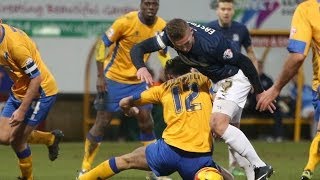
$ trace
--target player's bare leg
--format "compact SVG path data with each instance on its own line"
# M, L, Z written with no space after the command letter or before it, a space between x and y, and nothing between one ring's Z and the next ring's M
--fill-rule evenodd
M102 179L106 179L122 171L130 169L136 169L149 171L150 169L147 163L147 161L145 155L146 146L144 146L138 148L132 152L119 157L111 158L105 161L85 174L79 176L79 179L81 180Z
M148 109L141 108L140 107L139 112L135 117L138 121L138 125L140 129L140 139L141 143L145 146L154 142L155 142L156 138L154 132L154 122L151 113L152 112Z
M28 137L27 143L30 144L43 144L47 146L49 151L48 155L50 160L53 161L58 157L59 153L59 144L63 137L64 136L61 130L55 130L51 132L46 132L35 130L33 130ZM0 135L0 144L7 145L11 144L10 143L10 135L13 129L6 120L0 120L0 128L1 126Z
M9 125L9 121L8 118L1 117L0 120L0 144L5 145L10 145L10 136L12 129L13 128Z
M29 180L33 180L32 165L32 158L31 151L27 143L27 141L28 137L35 127L27 125L24 122L20 123L12 129L10 136L10 144L12 148L16 154L19 160L19 165L21 173L21 178ZM7 120L8 120L9 123L9 118L3 118Z
M112 119L112 113L107 112L100 110L102 111L97 111L96 121L89 131L86 137L85 144L84 155L80 174L90 170L95 157L98 152L99 148L105 132L105 130L109 125Z

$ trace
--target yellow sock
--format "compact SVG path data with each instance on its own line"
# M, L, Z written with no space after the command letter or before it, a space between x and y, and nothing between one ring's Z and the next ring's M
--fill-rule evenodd
M156 142L155 138L154 140L148 141L142 141L140 142L144 145L142 146L146 146L155 142Z
M84 155L82 163L82 169L83 171L87 171L91 169L91 166L96 155L99 149L99 147L101 143L91 142L87 137L85 141Z
M119 171L116 166L115 162L115 158L111 158L110 160L107 160L100 164L99 165L88 172L81 176L80 177L79 179L82 180L86 180L101 179L105 179L111 177L117 173L119 172ZM115 171L111 168L113 168L118 172L113 172Z
M32 159L31 152L29 147L27 147L24 151L17 153L17 155L19 159L19 165L21 172L21 177L27 180L33 180L32 167Z
M28 138L28 143L33 144L44 144L48 146L52 145L54 141L54 135L50 132L45 132L34 130L33 130Z
M319 163L320 159L319 152L320 152L319 148L320 144L320 133L318 132L314 138L310 146L309 155L308 163L304 169L307 170L311 170L309 171L314 172L314 170L317 164Z

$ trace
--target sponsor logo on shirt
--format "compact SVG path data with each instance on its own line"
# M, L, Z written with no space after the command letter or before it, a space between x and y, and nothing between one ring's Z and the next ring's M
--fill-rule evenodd
M237 34L233 34L233 41L239 41L239 35Z
M233 58L233 53L231 49L228 49L224 51L223 55L223 59L229 59Z
M289 38L293 38L294 35L297 31L297 29L293 27L291 27L290 34Z

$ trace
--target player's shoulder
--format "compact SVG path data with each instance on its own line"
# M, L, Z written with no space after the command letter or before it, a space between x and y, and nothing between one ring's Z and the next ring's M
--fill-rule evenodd
M297 6L296 11L303 12L307 13L310 9L314 8L318 10L317 6L319 2L316 0L306 0L302 2Z
M166 21L162 18L163 17L157 16L157 20L156 23L160 25L165 26L166 25Z
M315 0L307 0L302 2L297 6L293 20L294 22L295 18L302 17L310 20L309 23L316 22L318 21L319 7L319 1Z
M15 49L20 46L22 46L23 41L21 41L20 33L13 33L13 30L11 26L6 24L1 24L4 29L4 34L3 38L6 39L7 45L9 50L9 48L10 48L14 50Z
M236 21L232 21L232 27L234 28L247 29L246 25L242 23Z
M317 0L306 0L302 2L298 5L297 9L298 8L305 8L316 5L319 3Z
M2 28L6 29L10 26L8 24L1 23Z
M206 24L191 22L187 21L189 22L187 22L192 29L194 29L195 32L199 32L199 33L208 35L212 35L216 32L218 32L215 28L207 26L207 24Z
M159 21L161 23L166 23L166 22L162 17L158 16L157 17L157 21Z
M129 22L133 21L134 19L138 18L138 11L132 11L130 12L129 12L123 15L118 17L116 20L116 21Z
M218 21L219 20L213 20L215 21L211 21L206 24L206 26L211 27L216 29L220 28Z

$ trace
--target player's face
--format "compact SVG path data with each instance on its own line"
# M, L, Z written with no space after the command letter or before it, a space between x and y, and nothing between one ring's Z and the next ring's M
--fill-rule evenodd
M140 6L140 10L143 17L147 22L152 22L152 24L155 19L157 12L159 8L159 0L142 0Z
M216 12L219 19L219 22L224 26L229 26L232 20L232 18L234 14L234 10L233 3L225 2L220 2L218 5Z
M190 28L188 28L185 33L184 37L181 39L177 41L173 42L172 42L175 48L176 49L178 50L186 53L189 52L193 45L194 41L193 30Z

